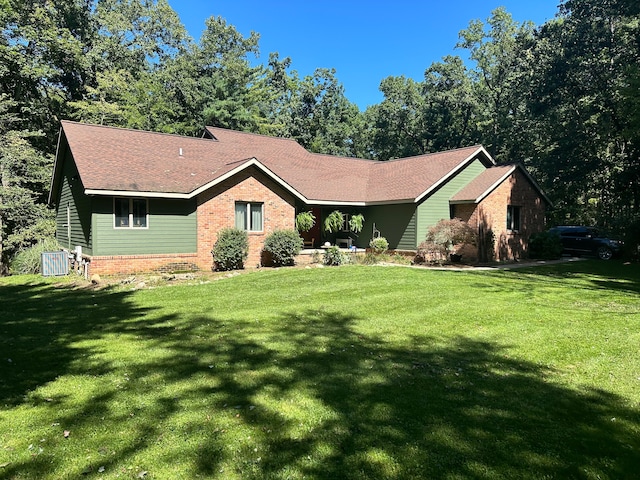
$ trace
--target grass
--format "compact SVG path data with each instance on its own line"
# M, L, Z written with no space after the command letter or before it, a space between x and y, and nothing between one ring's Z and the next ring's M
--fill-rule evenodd
M446 478L637 478L640 464L640 268L613 262L588 261L528 269L454 272L379 266L350 266L338 268L264 270L205 283L166 285L144 290L78 288L33 276L0 278L0 479L120 478L364 479Z

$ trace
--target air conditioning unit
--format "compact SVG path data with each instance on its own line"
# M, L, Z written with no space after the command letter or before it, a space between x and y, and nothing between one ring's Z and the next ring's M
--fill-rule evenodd
M51 252L43 252L41 255L41 272L43 276L58 276L67 275L69 271L68 253L64 251L55 251Z

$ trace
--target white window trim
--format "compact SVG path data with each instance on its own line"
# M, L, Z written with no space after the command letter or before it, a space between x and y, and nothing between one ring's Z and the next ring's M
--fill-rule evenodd
M238 204L245 205L246 209L247 229L245 226L244 231L250 234L253 233L255 234L264 233L265 218L264 213L264 202L235 201L235 204L238 205ZM261 230L255 230L251 229L251 205L260 205L261 211Z
M113 205L113 216L112 214L113 227L114 229L123 230L149 230L149 204L148 199L144 199L129 197L114 197L112 205ZM127 200L129 201L129 211L128 226L116 226L116 199ZM133 200L145 200L145 227L137 227L133 225Z

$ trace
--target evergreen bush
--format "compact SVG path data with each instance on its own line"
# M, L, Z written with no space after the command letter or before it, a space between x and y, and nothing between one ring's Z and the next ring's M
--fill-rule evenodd
M248 256L248 235L246 231L233 228L227 228L220 231L216 242L212 250L215 269L224 271L242 269Z
M294 265L295 256L298 255L303 247L303 240L295 230L279 230L273 232L265 239L264 246L264 251L268 253L274 266L287 266Z

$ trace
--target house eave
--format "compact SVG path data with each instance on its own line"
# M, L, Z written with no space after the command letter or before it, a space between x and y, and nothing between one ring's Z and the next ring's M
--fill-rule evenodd
M106 196L127 197L156 198L179 199L188 199L192 198L192 194L178 193L164 192L142 191L120 190L96 189L85 189L84 194L92 196Z
M307 205L328 206L360 206L362 207L367 205L367 202L361 201L348 201L326 200L308 199L304 201Z
M384 201L385 200L369 201L347 201L325 200L310 199L306 202L308 205L327 206L342 206L363 207L383 205L402 204L413 203L417 203L414 198L409 198L405 199L400 199Z

